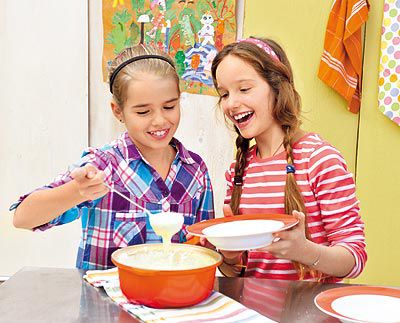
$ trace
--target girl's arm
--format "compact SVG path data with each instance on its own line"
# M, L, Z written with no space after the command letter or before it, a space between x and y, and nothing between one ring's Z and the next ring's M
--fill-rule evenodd
M273 237L281 239L260 250L271 252L275 257L287 259L299 262L323 273L330 276L341 277L347 276L355 266L355 258L349 250L341 246L326 246L318 244L306 239L304 232L305 228L305 215L300 212L294 211L293 215L299 219L299 224L293 229L276 233Z
M60 186L53 188L41 190L32 193L21 202L14 213L13 223L15 227L20 228L31 229L49 222L73 207L83 202L90 200L94 200L106 194L109 190L103 185L104 177L104 172L99 170L92 165L88 164L84 166L76 169L71 174L72 180Z
M359 203L355 195L355 186L352 174L348 172L344 159L336 149L328 145L324 145L313 152L310 157L308 172L310 184L320 210L323 230L316 232L313 227L309 228L312 238L326 241L325 246L306 239L304 232L304 213L294 212L295 216L299 218L300 223L293 229L275 234L280 240L263 249L280 258L288 259L302 263L328 275L339 277L354 278L362 272L367 258L365 247L364 225L359 214ZM325 239L320 239L322 234Z
M312 153L310 157L309 177L311 186L320 208L321 217L328 246L324 246L318 245L313 247L321 252L321 257L316 268L324 272L326 267L339 268L341 263L342 270L335 276L340 277L353 278L358 276L363 270L365 266L367 258L364 228L364 224L361 218L360 213L359 202L356 196L356 190L353 175L348 171L346 163L342 155L333 147L329 145L324 145ZM327 265L325 257L329 257Z

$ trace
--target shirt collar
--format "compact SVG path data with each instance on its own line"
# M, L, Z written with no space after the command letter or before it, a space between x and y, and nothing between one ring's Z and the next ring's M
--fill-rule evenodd
M121 153L124 159L129 162L136 160L143 159L142 155L133 142L128 133L129 132L124 132L117 140L116 147ZM173 147L177 149L177 157L183 162L187 164L194 164L195 162L191 156L190 152L186 149L180 141L173 137L170 143Z

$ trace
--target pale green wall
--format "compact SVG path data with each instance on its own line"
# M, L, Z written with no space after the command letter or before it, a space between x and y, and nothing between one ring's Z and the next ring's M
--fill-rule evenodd
M264 36L273 38L282 44L290 59L295 76L295 83L303 102L304 129L318 133L338 148L344 156L350 169L356 176L358 195L361 202L362 216L366 224L367 244L369 258L365 271L355 282L375 284L400 285L400 208L395 195L400 199L400 195L396 191L400 176L400 170L394 170L400 159L400 128L380 113L377 108L377 82L379 55L379 34L382 11L382 1L371 1L371 10L366 32L366 43L364 69L363 97L361 111L358 116L347 111L345 101L316 77L322 51L326 25L333 1L309 0L297 1L247 0L245 7L244 36Z

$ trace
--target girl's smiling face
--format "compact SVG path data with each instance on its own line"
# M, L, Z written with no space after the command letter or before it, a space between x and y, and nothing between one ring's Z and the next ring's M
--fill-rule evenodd
M130 137L142 154L156 150L162 150L168 147L170 141L176 132L180 119L179 92L176 80L172 78L159 77L148 73L138 73L133 80L130 81L127 87L127 98L122 109L113 101L112 108L114 115L124 123Z
M256 71L252 66L241 59L233 55L228 55L220 63L216 71L216 78L218 86L218 91L221 97L220 104L224 113L234 124L239 130L242 136L247 139L267 136L271 134L275 129L280 131L281 127L272 116L272 110L275 100L275 96L270 86Z

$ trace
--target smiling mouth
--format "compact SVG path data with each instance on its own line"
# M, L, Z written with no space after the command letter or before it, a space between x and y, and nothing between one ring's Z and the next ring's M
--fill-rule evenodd
M233 116L233 119L239 124L243 123L247 121L253 116L254 112L247 111L249 112L240 113L236 115Z
M160 130L147 132L152 136L157 138L161 138L159 139L166 137L166 136L169 132L169 129L163 129L165 130Z

